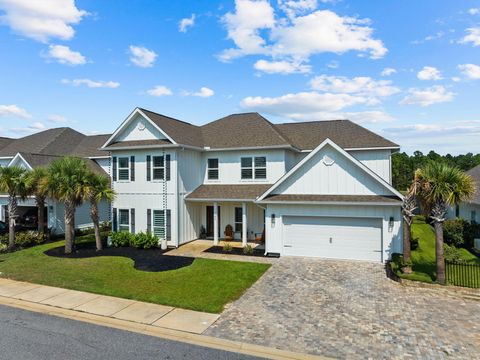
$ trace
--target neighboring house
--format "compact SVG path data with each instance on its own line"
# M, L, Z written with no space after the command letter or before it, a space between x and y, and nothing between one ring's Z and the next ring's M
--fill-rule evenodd
M448 216L450 218L460 217L466 220L475 222L480 223L480 165L479 165L466 172L469 175L473 178L476 184L476 192L474 196L471 200L467 202L463 202L459 204L454 208L450 209Z
M42 166L46 167L55 160L67 155L85 158L90 169L98 173L109 177L110 161L110 154L97 150L111 135L104 135L87 136L67 127L47 130L18 139L0 138L0 167L17 165L26 169L31 169ZM58 203L51 199L47 199L47 223L54 233L64 233L64 208L62 203ZM93 226L89 214L89 204L87 203L77 209L75 223L76 228L84 228ZM19 201L19 218L31 211L35 213L36 208L35 199L31 197L23 201ZM5 221L8 216L8 196L0 193L0 220ZM99 207L101 221L106 221L110 219L110 205L106 202L101 202Z
M200 237L202 226L206 231L206 236L215 243L223 237L226 226L231 225L234 229L236 238L245 244L265 234L265 253L285 255L385 261L395 252L402 252L401 230L401 194L391 186L391 154L399 150L399 146L372 132L347 120L274 124L257 113L233 114L200 127L137 107L105 143L102 147L106 154L111 153L112 185L118 196L112 205L112 220L115 231L152 232L175 247Z

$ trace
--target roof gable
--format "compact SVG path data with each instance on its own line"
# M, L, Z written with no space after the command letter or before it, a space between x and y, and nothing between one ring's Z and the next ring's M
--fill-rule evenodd
M258 199L260 201L273 194L305 194L338 195L377 195L396 196L402 200L402 195L389 184L368 168L332 141L333 140L327 139L301 161L292 169L280 179L267 191Z

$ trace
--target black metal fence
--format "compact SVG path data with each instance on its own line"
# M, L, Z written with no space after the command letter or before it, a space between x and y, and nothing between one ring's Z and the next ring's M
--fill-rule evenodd
M446 281L448 284L472 288L480 288L480 264L474 264L450 261L446 261Z

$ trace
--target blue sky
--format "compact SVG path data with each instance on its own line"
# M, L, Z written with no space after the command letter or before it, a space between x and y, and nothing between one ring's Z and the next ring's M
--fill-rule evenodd
M258 111L274 122L306 121L348 118L397 142L409 153L416 150L455 154L480 151L480 1L363 1L295 0L179 1L140 0L136 1L92 0L0 0L0 135L18 137L52 127L69 126L88 134L112 132L137 105L196 124L202 124L235 112Z

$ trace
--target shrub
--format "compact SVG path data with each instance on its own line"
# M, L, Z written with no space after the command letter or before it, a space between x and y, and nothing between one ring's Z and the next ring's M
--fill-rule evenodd
M134 239L135 235L125 231L121 231L123 232L115 232L111 233L112 245L115 247L125 247L130 245L130 244L133 240Z
M27 231L23 232L20 232L16 233L15 241L15 245L23 248L44 243L46 240L46 235L37 231Z
M245 255L249 255L253 254L253 249L251 245L247 244L244 248L243 246L243 252Z
M100 231L103 232L110 232L112 230L111 223L112 222L107 221L103 221L105 222L100 223Z
M465 262L460 251L460 250L453 246L449 246L448 244L444 244L444 256L445 260L446 260L458 263Z
M233 248L231 244L227 242L226 242L223 247L223 251L226 252L230 252L228 253L232 252Z
M447 220L444 223L444 240L446 244L456 247L460 247L464 246L464 230L466 223L466 221L460 218L455 219Z
M465 222L464 227L463 235L464 243L464 247L470 250L474 248L474 239L476 238L480 238L480 224L479 224L475 222Z
M5 235L0 235L0 244L4 245L8 245L9 240L8 235L9 234L3 234Z
M130 245L137 248L150 249L158 246L159 241L158 237L152 234L149 234L141 232L134 235L132 239Z
M412 251L417 249L419 245L419 238L417 237L415 238L411 238L410 244L411 248Z
M6 251L8 246L6 244L0 243L0 253L1 253Z

